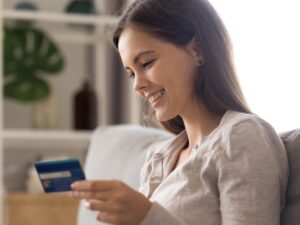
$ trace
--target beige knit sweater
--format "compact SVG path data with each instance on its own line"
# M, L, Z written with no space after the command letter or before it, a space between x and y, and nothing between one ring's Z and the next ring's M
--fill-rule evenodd
M141 180L140 191L154 203L152 207L140 225L276 225L280 224L280 215L285 203L285 195L288 178L288 164L286 152L280 138L271 126L256 115L241 113L233 111L227 111L216 129L202 140L186 161L179 165L175 170L171 171L181 150L188 138L185 130L173 139L153 145L148 151L146 162L141 173Z

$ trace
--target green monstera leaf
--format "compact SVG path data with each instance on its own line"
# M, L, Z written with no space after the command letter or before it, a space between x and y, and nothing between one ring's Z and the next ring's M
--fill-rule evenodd
M64 66L64 59L59 49L51 39L44 33L36 28L28 26L24 27L5 27L4 48L4 72L5 80L4 91L5 97L11 98L23 102L31 102L45 99L50 95L51 89L48 83L43 77L45 75L56 75Z
M33 100L43 99L50 95L50 90L48 85L45 81L33 77L31 78L23 77L25 78L19 77L5 85L4 94L9 97L16 99L22 102L29 102Z

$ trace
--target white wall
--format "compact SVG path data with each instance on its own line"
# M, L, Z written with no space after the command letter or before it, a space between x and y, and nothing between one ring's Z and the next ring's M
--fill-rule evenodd
M231 0L210 0L222 17L231 35L233 41L235 53L235 60L242 87L249 103L253 111L271 123L275 128L279 132L296 128L300 128L300 106L299 102L300 74L299 60L300 44L300 2L295 0L253 0L249 1Z

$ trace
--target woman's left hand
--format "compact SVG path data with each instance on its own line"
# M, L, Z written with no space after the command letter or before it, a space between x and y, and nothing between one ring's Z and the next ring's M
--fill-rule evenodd
M151 209L152 204L145 196L138 192L134 190L122 182L117 180L87 180L83 181L78 181L74 182L71 186L72 190L70 193L70 197L77 199L85 199L87 202L87 207L91 210L98 211L97 219L99 221L116 225L136 225L140 224L147 213Z

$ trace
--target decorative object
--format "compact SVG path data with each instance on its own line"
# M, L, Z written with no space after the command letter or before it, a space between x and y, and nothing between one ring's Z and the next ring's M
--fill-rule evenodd
M71 13L75 13L92 14L96 14L97 12L97 10L95 8L94 1L90 0L73 0L71 1L70 1L65 10L66 12Z
M5 26L4 35L4 70L5 82L4 89L5 97L11 98L21 102L30 102L42 100L48 97L51 93L51 89L46 80L41 78L43 76L47 74L55 75L63 69L64 65L64 60L61 51L46 33L39 29L34 27L32 22L26 21L17 21ZM24 1L16 4L15 8L18 10L33 11L37 11L38 7L33 3Z
M57 111L57 106L53 87L49 84L50 80L47 81L45 75L56 75L64 68L64 58L59 48L49 36L40 29L36 28L31 21L11 21L5 24L4 35L4 97L23 103L33 103L33 127L46 129L53 128L57 128L58 121L57 118L57 113L52 113ZM20 2L14 7L18 10L26 10L35 11L39 9L33 3L27 2Z
M76 93L75 94L73 101L74 113L74 129L81 130L90 130L94 129L97 125L97 97L94 91L91 87L88 81L86 80L83 84L82 88Z
M5 80L4 91L5 97L11 98L21 102L32 102L46 99L51 94L51 89L46 80L41 77L49 74L54 75L61 71L64 65L64 59L59 49L51 39L44 33L40 30L31 26L16 26L14 27L5 27L4 50L4 72Z
M86 48L86 72L87 78L83 83L82 87L79 91L75 93L73 101L73 111L74 125L74 129L85 130L89 130L94 129L97 125L97 97L93 88L92 85L94 82L95 77L94 64L95 59L94 54L94 46L88 45ZM91 14L98 14L93 0L71 0L67 5L64 11L68 13ZM94 33L94 27L85 25L83 26L75 26L81 29L82 28L89 32Z
M41 128L46 129L56 129L59 127L58 108L58 97L56 93L57 92L54 86L55 85L51 85L51 80L49 80L49 85L53 87L52 90L51 95L44 100L42 101L33 102L32 115L32 124L33 128L37 129Z

